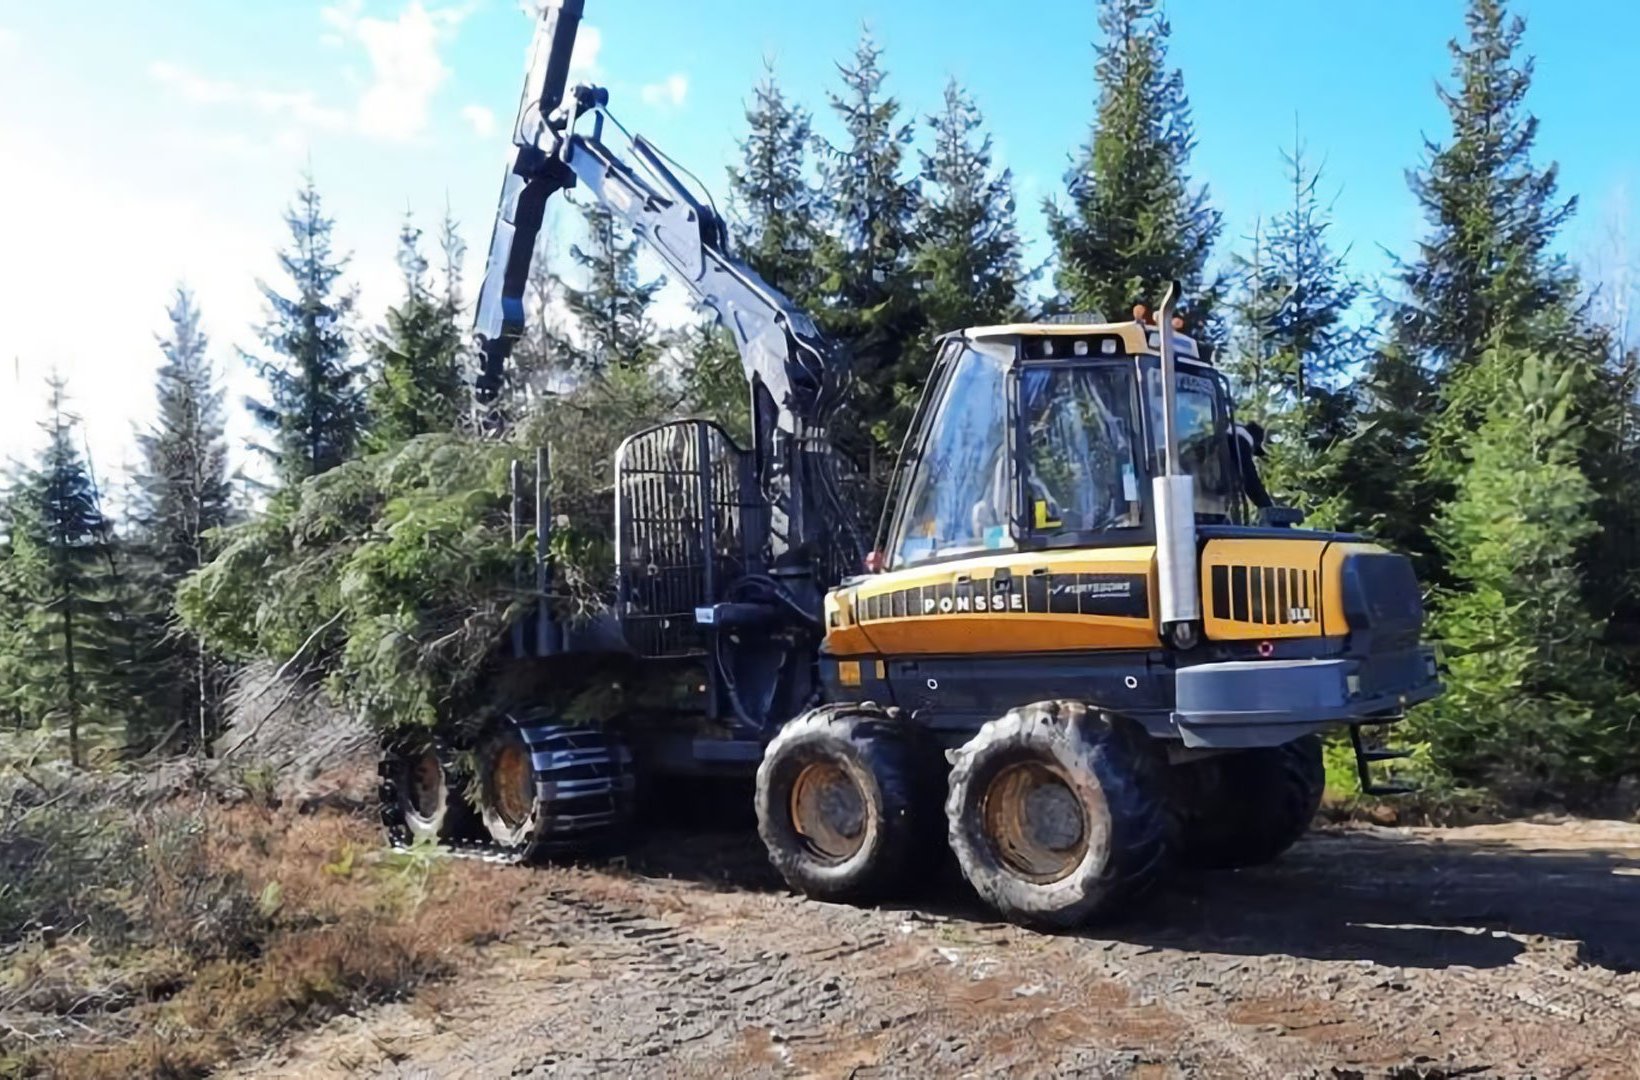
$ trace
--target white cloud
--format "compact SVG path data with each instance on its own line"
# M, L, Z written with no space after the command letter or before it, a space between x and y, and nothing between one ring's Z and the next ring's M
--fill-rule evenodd
M409 141L426 132L431 101L451 73L440 57L440 39L446 28L458 25L463 15L453 9L430 11L414 0L394 20L361 17L351 24L351 34L365 49L371 65L371 80L357 105L357 121L361 133L388 141Z
M571 72L595 77L599 72L598 62L602 47L602 34L598 27L583 23L579 28L571 59Z
M195 104L213 106L247 106L265 115L309 130L342 131L351 125L346 111L321 104L312 91L286 91L258 88L228 80L212 79L168 62L159 61L149 65L149 74L153 79L185 100Z
M675 108L684 105L689 88L688 77L680 73L675 73L660 82L644 85L641 89L641 97L645 104L654 107L670 106Z
M0 56L13 50L19 42L19 36L16 31L0 25Z
M462 117L469 125L475 134L481 138L486 138L493 134L496 128L496 116L492 110L482 105L468 105L461 110Z
M429 126L432 102L451 74L440 53L443 46L476 7L472 1L459 5L429 8L419 0L412 0L392 19L364 16L365 0L344 0L321 11L321 18L330 31L320 39L326 44L339 47L353 44L363 49L369 65L368 77L356 103L349 109L322 102L312 90L284 91L249 86L231 80L211 78L163 61L150 64L149 75L184 99L199 105L218 106L247 105L286 124L277 141L286 147L298 141L305 143L314 132L353 132L387 142L409 142L425 134Z
M188 101L198 104L230 104L242 102L247 95L244 88L232 82L213 80L186 70L177 65L163 61L157 61L149 65L149 76Z

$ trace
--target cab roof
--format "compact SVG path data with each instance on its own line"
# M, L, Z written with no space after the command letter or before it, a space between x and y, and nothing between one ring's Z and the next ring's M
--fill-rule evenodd
M1082 338L1097 336L1117 337L1122 341L1123 352L1129 355L1155 355L1159 353L1159 338L1155 326L1134 321L1116 323L1075 323L1055 322L1002 324L972 328L962 332L962 336L971 340L992 341L1016 337L1059 337ZM1199 349L1193 338L1174 332L1173 340L1177 357L1194 360L1200 357Z

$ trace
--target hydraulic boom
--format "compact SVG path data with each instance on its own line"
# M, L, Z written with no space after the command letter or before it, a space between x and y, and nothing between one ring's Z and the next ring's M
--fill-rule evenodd
M662 151L641 136L630 135L608 114L608 91L585 85L567 89L570 61L584 0L548 0L537 29L532 63L514 130L514 153L504 181L474 331L482 360L475 388L481 406L492 407L503 384L505 364L525 325L524 293L547 203L554 194L579 185L630 227L734 338L751 391L754 475L767 508L769 566L776 568L820 567L858 566L863 547L841 498L827 426L849 387L849 359L791 300L730 254L725 221L713 206L699 198L682 182ZM607 127L619 131L632 158L630 163L604 140ZM818 590L801 601L818 612ZM576 130L590 116L590 133Z

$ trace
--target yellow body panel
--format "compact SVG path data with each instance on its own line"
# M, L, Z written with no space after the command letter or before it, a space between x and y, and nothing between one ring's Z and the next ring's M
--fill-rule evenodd
M984 556L878 575L832 593L826 598L827 651L836 656L988 654L1155 647L1160 644L1151 599L1156 593L1155 548L1144 546L1108 549L1018 553Z
M1351 553L1383 551L1377 545L1333 542L1316 538L1281 539L1251 538L1210 541L1203 550L1201 579L1204 631L1208 640L1231 641L1286 639L1319 636L1343 636L1349 632L1343 609L1341 590L1342 560Z

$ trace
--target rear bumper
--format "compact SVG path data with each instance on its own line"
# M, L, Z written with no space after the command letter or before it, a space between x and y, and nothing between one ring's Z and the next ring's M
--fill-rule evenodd
M1437 696L1443 690L1438 678L1433 648L1422 647L1360 658L1220 662L1181 668L1175 673L1175 705L1171 720L1186 747L1243 748L1282 745L1311 732L1381 716L1394 716L1410 706Z

